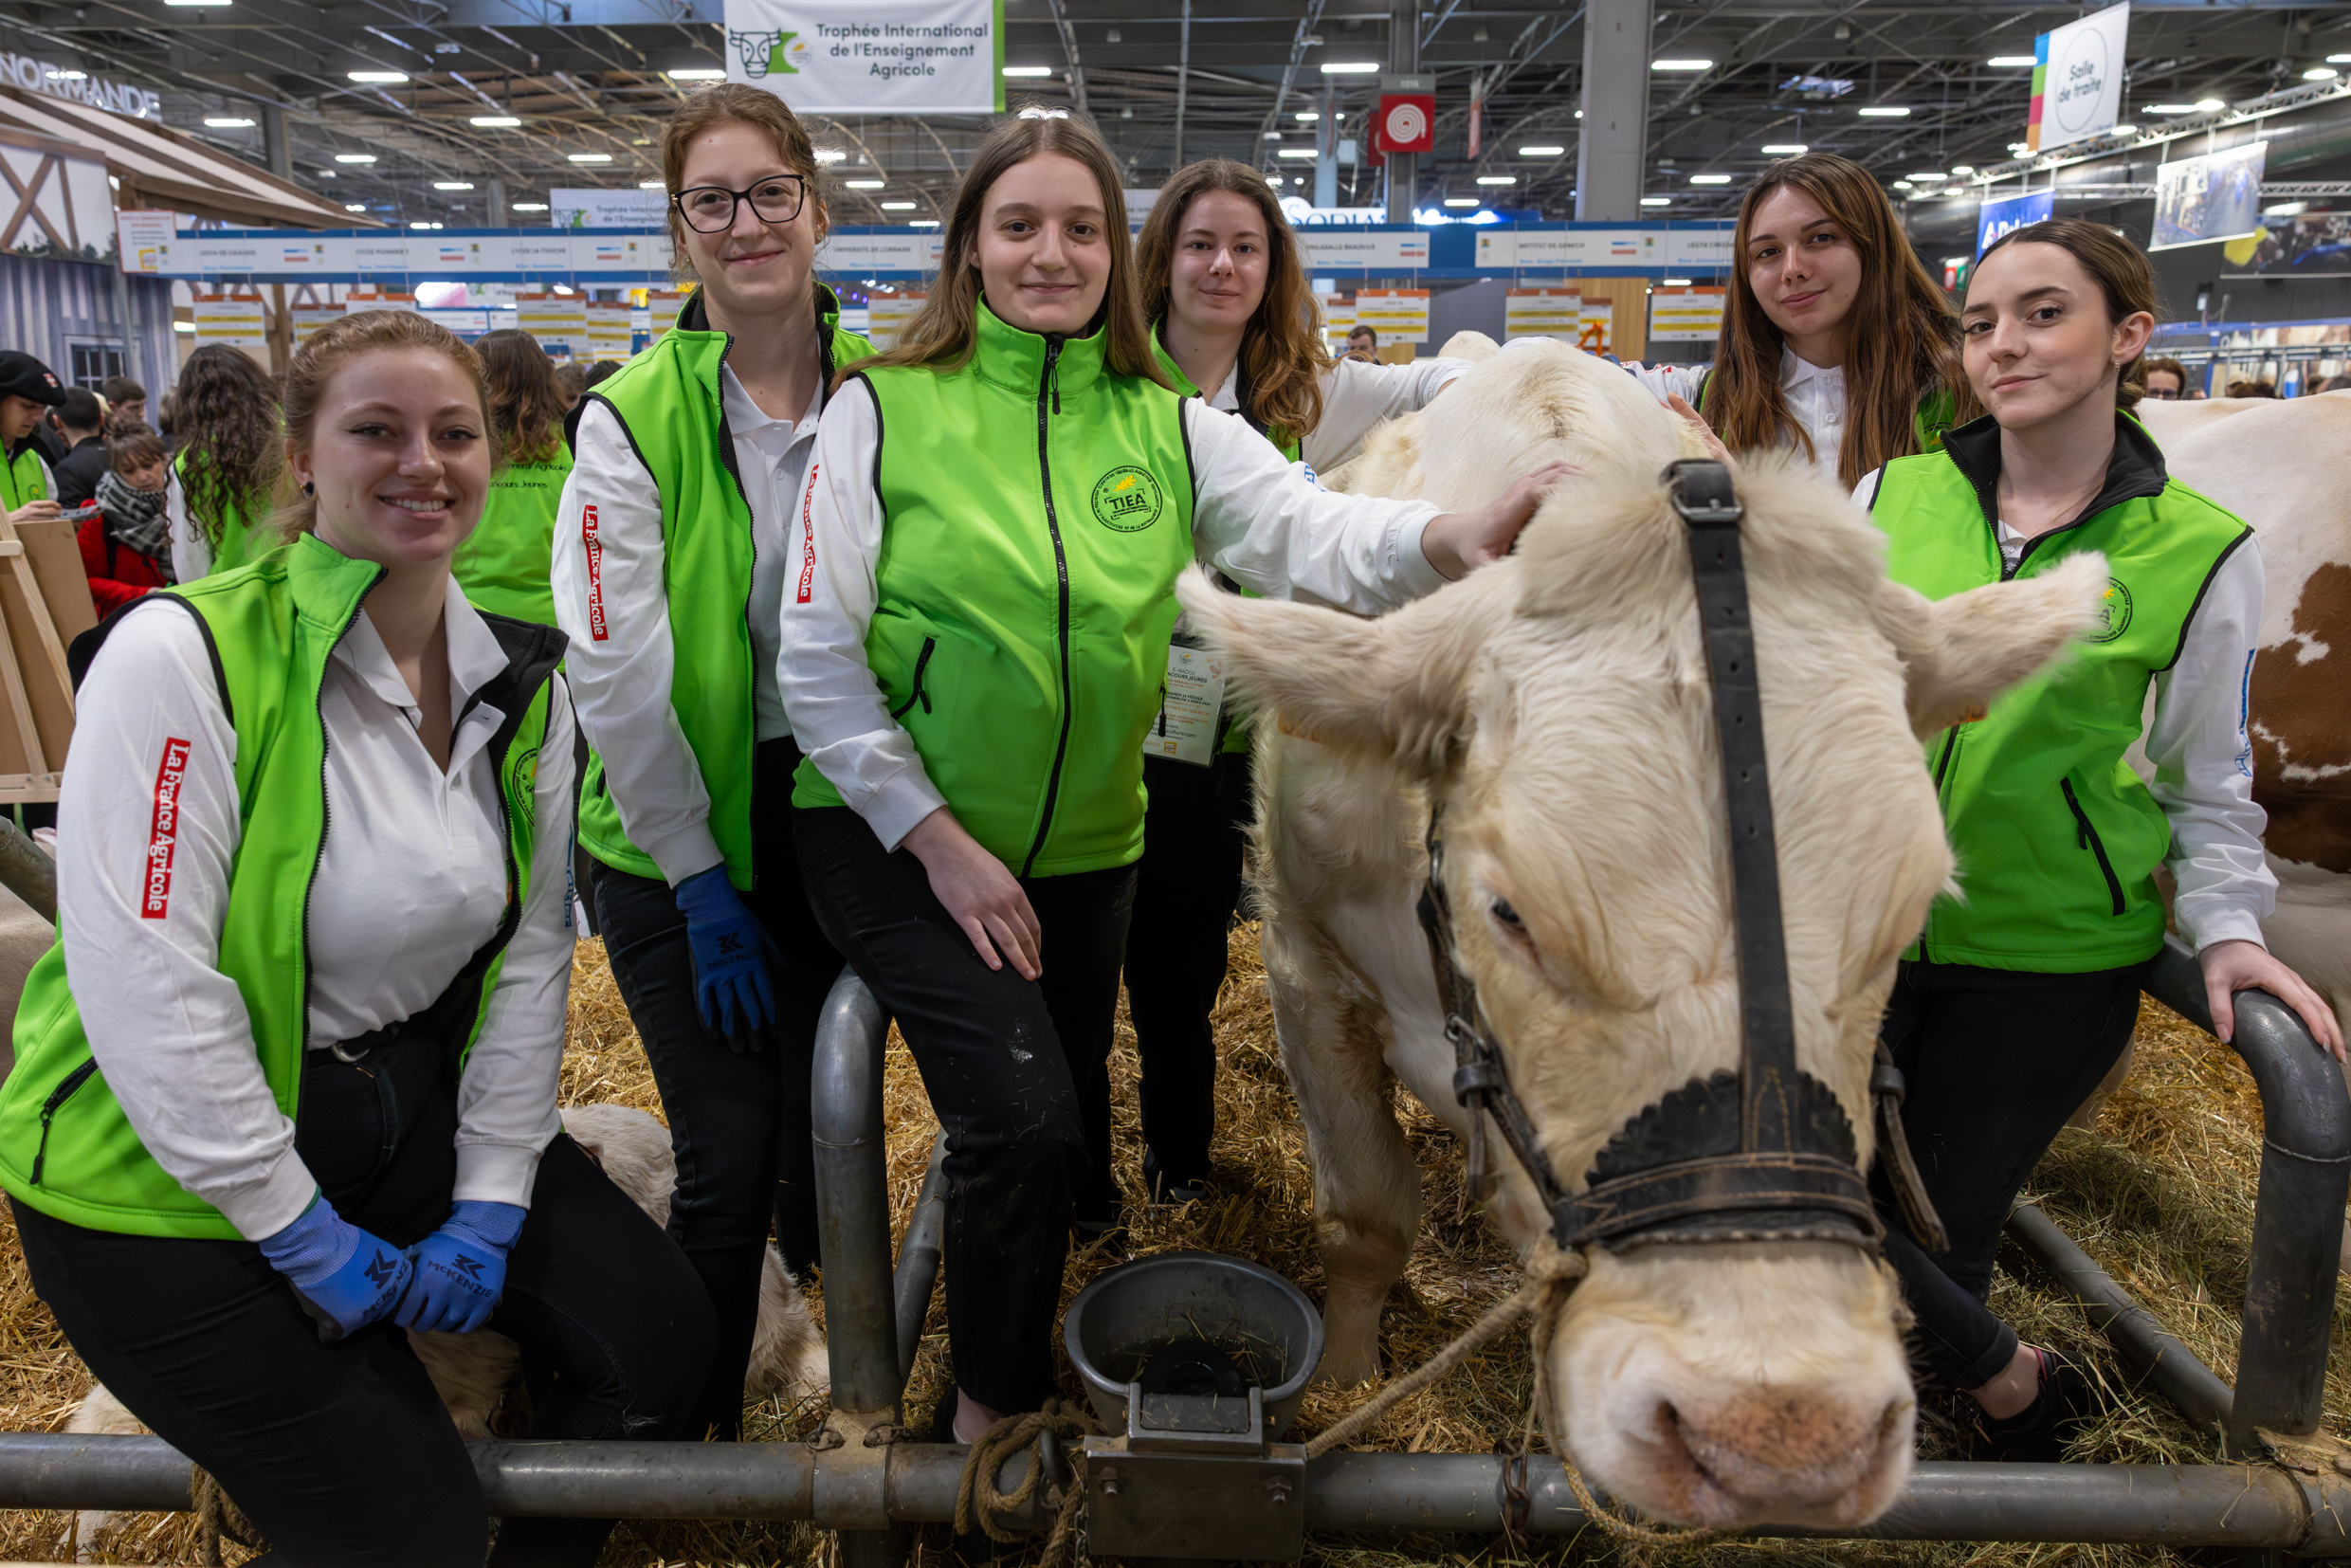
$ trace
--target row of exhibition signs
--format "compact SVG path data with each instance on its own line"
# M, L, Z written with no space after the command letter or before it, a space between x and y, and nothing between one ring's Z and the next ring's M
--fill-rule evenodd
M1504 337L1549 337L1601 354L1613 352L1615 304L1606 297L1586 298L1575 287L1511 288L1505 294ZM1317 296L1324 336L1336 350L1358 326L1374 327L1381 344L1424 343L1430 339L1431 292L1427 289L1364 289L1353 294L1333 293ZM1669 341L1713 341L1719 337L1726 292L1718 287L1659 287L1650 291L1648 338ZM918 291L875 291L868 299L866 334L880 347L887 348L926 298Z
M606 301L552 293L518 293L510 308L420 310L412 294L355 290L338 302L295 301L285 307L296 348L333 320L349 314L386 309L416 311L467 338L502 327L529 332L558 361L625 361L668 330L686 296L683 292L649 291L646 306L636 306L625 301ZM230 292L194 295L192 314L196 345L220 344L265 354L269 343L269 309L260 294Z
M2220 242L2224 262L2247 274L2269 276L2339 276L2351 272L2351 213L2300 202L2278 202L2265 209L2262 194L2268 141L2162 162L2156 171L2156 200L2148 249L2157 251ZM2055 192L2052 188L1983 202L1979 210L1977 255L2006 232L2053 217Z

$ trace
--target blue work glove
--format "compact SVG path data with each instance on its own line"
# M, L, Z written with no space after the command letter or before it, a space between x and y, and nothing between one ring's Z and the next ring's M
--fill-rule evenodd
M374 1235L342 1220L321 1195L292 1224L257 1244L267 1261L292 1285L306 1312L319 1322L321 1340L333 1341L354 1333L390 1313L415 1278L410 1257Z
M393 1322L400 1327L424 1332L473 1332L488 1320L503 1289L507 1254L520 1234L527 1210L514 1204L464 1199L455 1203L450 1218L412 1250L417 1280L394 1313Z
M721 865L683 881L674 890L677 904L685 921L694 974L698 1011L705 1028L723 1037L734 1052L759 1051L775 1015L774 985L768 970L775 949L763 926L743 903Z

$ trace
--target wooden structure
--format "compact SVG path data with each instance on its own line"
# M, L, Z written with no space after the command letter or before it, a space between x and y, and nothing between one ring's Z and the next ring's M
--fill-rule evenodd
M11 524L0 516L0 805L55 800L74 725L73 685L66 663L66 648L77 635L96 625L95 610L76 539L76 519L66 517Z

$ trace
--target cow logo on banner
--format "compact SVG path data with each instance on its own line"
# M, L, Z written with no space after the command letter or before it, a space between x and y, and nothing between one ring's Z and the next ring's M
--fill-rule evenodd
M1129 465L1119 466L1103 475L1091 491L1091 504L1095 517L1105 526L1120 532L1140 532L1157 520L1163 509L1163 500L1157 481L1144 468Z
M799 114L866 115L990 114L1003 112L1003 0L725 0L728 80L775 91Z

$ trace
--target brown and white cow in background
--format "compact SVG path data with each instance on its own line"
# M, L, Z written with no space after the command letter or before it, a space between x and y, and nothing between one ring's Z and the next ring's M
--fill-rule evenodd
M1397 1079L1461 1134L1429 951L1415 919L1431 793L1445 801L1449 891L1460 947L1520 1093L1563 1181L1580 1185L1595 1153L1632 1115L1690 1079L1736 1065L1739 1033L1723 795L1686 543L1657 476L1686 447L1678 423L1617 368L1537 339L1496 354L1419 414L1383 428L1339 483L1463 508L1547 459L1571 458L1595 477L1554 493L1508 559L1378 621L1181 586L1192 627L1223 653L1236 688L1260 705L1258 876L1266 961L1284 1059L1308 1134L1327 1289L1325 1369L1344 1381L1376 1374L1379 1310L1418 1229L1421 1181L1389 1101ZM2038 666L2095 618L2103 560L1933 604L1886 580L1880 536L1834 486L1765 460L1739 476L1771 761L1798 1060L1846 1105L1865 1162L1872 1143L1866 1090L1877 1022L1897 961L1953 867L1918 739ZM1551 1340L1559 1434L1595 1483L1659 1518L1727 1527L1772 1522L1850 1528L1880 1514L1910 1472L1914 1409L1891 1274L1861 1251L1826 1242L1597 1249ZM1489 1212L1523 1254L1548 1229L1529 1183L1497 1144L1503 1182Z

